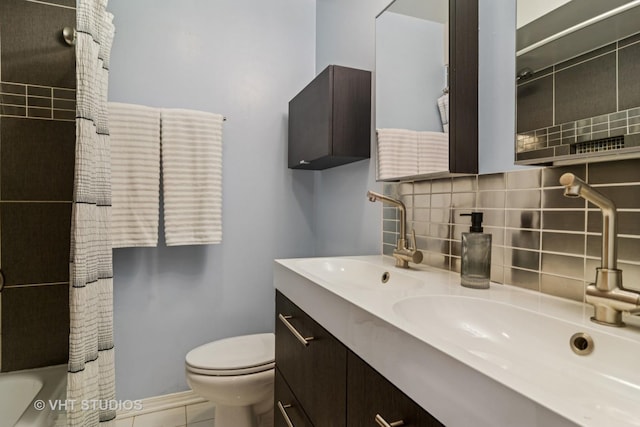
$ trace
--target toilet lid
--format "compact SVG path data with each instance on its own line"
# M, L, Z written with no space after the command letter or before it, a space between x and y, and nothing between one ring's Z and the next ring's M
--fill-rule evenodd
M218 340L198 347L190 351L186 356L186 364L188 369L195 373L207 375L236 375L260 372L275 367L275 337L273 333L239 336Z

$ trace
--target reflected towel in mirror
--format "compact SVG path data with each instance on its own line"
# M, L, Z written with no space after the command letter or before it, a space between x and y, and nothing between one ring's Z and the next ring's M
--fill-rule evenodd
M377 129L378 151L378 179L391 179L428 173L448 171L449 161L449 153L448 134L440 132L418 131L403 129Z
M443 128L443 132L448 133L449 131L449 94L445 92L445 94L438 98L437 102Z
M437 172L449 171L449 137L448 133L423 131L418 133L418 174L424 174Z
M418 172L418 132L405 129L377 129L378 149L378 179L389 179L404 176L416 175Z

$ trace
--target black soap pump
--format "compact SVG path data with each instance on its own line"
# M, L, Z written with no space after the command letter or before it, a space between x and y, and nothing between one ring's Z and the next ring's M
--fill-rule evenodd
M469 212L460 216L471 216L471 226L469 232L462 233L461 248L461 286L480 289L489 288L491 267L491 246L492 238L491 234L483 233L482 220L483 222L483 212Z

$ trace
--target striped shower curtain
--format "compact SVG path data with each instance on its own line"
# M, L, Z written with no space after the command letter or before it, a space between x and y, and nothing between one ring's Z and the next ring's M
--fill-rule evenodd
M67 399L74 401L74 405L67 406L67 426L114 426L115 410L114 406L115 390L114 376L112 251L110 238L111 180L107 109L108 63L114 31L111 14L106 11L107 0L77 0L76 74L77 78L76 155L72 212L70 268L70 324Z

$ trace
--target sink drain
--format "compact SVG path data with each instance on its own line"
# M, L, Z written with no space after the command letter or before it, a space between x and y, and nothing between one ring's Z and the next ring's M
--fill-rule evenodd
M587 334L582 332L578 332L571 336L570 341L570 346L573 352L579 355L588 355L593 351L594 347L594 343L592 338Z
M389 281L390 277L390 273L388 272L384 272L381 277L381 281L384 285L385 284Z

